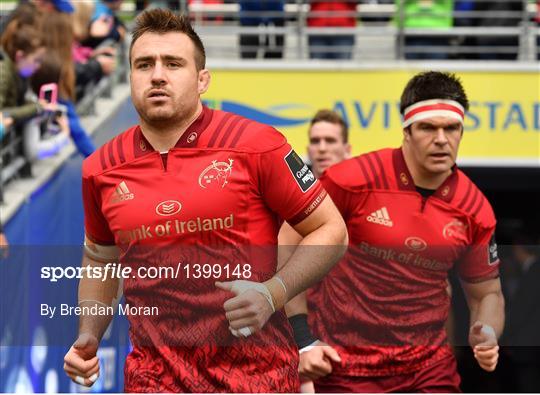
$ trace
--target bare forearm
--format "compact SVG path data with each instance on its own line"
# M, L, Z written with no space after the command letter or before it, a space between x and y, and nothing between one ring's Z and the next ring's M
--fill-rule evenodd
M113 278L106 278L104 282L102 278L90 278L85 275L81 280L79 284L79 307L84 308L79 320L79 334L86 333L93 335L100 340L111 321L121 293L120 288L120 280ZM84 256L82 265L86 268L89 264L92 267L104 265Z
M294 253L299 243L301 242L302 238L290 225L285 222L281 228L278 237L279 246L278 251L278 263L277 267L278 271L284 266ZM308 311L307 306L307 300L305 291L292 298L284 307L287 316L290 317L300 314L307 314Z
M477 321L479 321L492 327L495 331L497 338L501 335L504 328L505 313L504 312L504 298L502 292L497 292L495 293L490 293L478 300L470 302L470 323L472 324Z
M322 226L305 237L302 240L286 264L278 271L278 275L286 285L287 289L287 300L291 299L308 288L323 277L343 255L346 249L347 239L346 231L341 227L341 223L337 221L334 223L329 223Z
M291 317L295 315L302 314L307 314L308 312L306 292L301 292L301 293L292 298L285 306L285 310L287 317Z
M97 314L89 313L82 313L79 318L79 335L84 334L90 334L100 341L108 327L113 317L113 313L109 311L108 307L96 302L89 302L81 303L80 302L79 307L97 308L96 312L106 308L106 314L101 313Z

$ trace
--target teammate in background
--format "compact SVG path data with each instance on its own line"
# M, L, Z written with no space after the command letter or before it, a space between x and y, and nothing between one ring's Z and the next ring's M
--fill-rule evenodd
M331 110L323 109L317 112L311 121L308 134L309 140L309 144L307 150L308 155L314 175L319 178L328 167L350 157L351 151L351 147L348 141L348 126L339 114Z
M320 184L281 134L274 129L230 113L212 110L202 106L200 96L208 89L210 74L205 68L204 46L184 15L178 16L167 10L155 9L142 13L137 19L130 51L132 100L140 118L140 124L122 133L86 160L83 165L83 195L85 211L85 254L83 265L96 266L119 261L133 269L182 265L180 275L169 278L144 279L128 276L122 285L127 305L139 308L158 307L159 315L130 315L130 337L133 347L125 365L125 390L132 392L295 392L299 388L297 351L285 315L280 311L287 301L320 279L342 255L347 241L346 228L340 215ZM76 382L90 387L100 374L96 348L112 316L87 313L80 317L79 337L65 356L65 372ZM84 307L109 307L118 301L119 279L92 279L85 277L79 284L79 306ZM280 218L285 218L304 239L298 250L276 274L277 236ZM208 262L213 270L200 272ZM326 248L306 248L312 245Z
M350 157L351 147L348 141L349 134L348 126L343 119L337 112L326 109L320 109L311 120L308 133L309 143L307 151L312 170L315 176L319 178L327 168ZM296 342L300 349L313 342L311 337L303 337L302 328L306 327L307 314L295 314L295 310L305 311L307 307L305 300L305 295L301 294L292 299L286 307L287 315L292 328L300 328L296 332ZM289 224L285 223L281 227L278 239L280 245L279 262L286 262L302 238ZM329 358L335 357L339 359L336 352L329 346L324 345L317 349ZM305 376L301 388L301 392L313 392L313 383Z
M499 279L497 251L494 235L496 221L489 203L480 191L455 165L459 145L463 135L464 116L469 103L459 79L452 74L437 72L423 72L409 81L401 97L401 112L404 118L402 148L384 149L347 160L330 168L323 174L321 181L344 217L350 237L349 249L345 256L323 280L307 292L310 313L309 322L313 336L305 319L295 324L296 340L308 346L301 351L300 374L314 380L317 392L458 392L460 381L444 329L449 309L450 299L447 289L447 271L456 264L470 309L470 325L469 342L480 367L487 371L494 371L498 358L498 339L504 326L504 300ZM296 301L286 309L289 315L305 314L304 305ZM317 348L317 339L331 345ZM288 241L280 235L280 244L295 244Z

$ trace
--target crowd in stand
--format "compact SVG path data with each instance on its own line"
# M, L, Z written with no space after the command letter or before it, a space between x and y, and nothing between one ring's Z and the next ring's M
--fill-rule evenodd
M298 24L299 14L303 14L306 28L312 29L307 38L309 59L348 60L353 59L355 45L358 39L354 30L361 22L390 24L405 29L403 58L410 60L442 60L453 59L476 60L517 60L519 53L519 31L514 34L462 35L445 35L440 33L453 27L488 28L521 28L526 9L525 1L519 0L419 0L360 0L328 1L306 0L299 2L291 0L189 0L187 4L194 4L239 3L238 23L247 30L239 33L239 54L242 59L280 59L284 57L287 37L283 29L289 24ZM395 15L382 14L370 16L360 15L365 5L395 5ZM137 11L149 5L164 6L178 9L178 0L136 0ZM306 14L301 13L292 16L285 13L287 3L299 5ZM205 21L222 21L223 17L203 17ZM535 2L540 10L540 0L528 0L529 4ZM540 11L538 15L533 22L540 23Z
M454 0L428 1L412 0L403 2L402 21L403 27L408 28L439 30L455 27L488 28L517 28L521 25L526 7L523 1L517 0L500 1ZM406 59L437 59L441 60L450 59L486 60L518 60L519 44L519 33L512 35L485 35L471 36L465 35L457 37L432 34L427 33L422 35L405 35L405 46L420 48L420 51L405 51ZM462 46L459 52L453 53L451 49L457 46ZM434 50L422 51L420 47L435 48Z
M354 0L338 1L322 1L310 0L306 22L307 28L318 28L317 32L308 34L309 58L314 59L352 59L356 36L350 29L357 27L357 20L394 23L398 27L409 29L421 29L420 33L406 33L404 39L404 57L409 60L432 59L442 60L449 59L488 60L514 60L518 59L519 35L455 36L440 35L441 31L455 27L493 28L498 27L519 27L522 22L526 4L521 0L496 1L483 0L407 0L396 2L396 14L392 17L359 18L357 12L366 3L394 3L386 0L358 1ZM284 27L286 20L284 13L286 1L282 0L259 1L245 0L240 2L240 25L248 27ZM251 33L240 35L241 58L256 58L259 51L262 58L282 58L285 44L285 35L280 33L270 34ZM345 28L343 33L336 33L335 29L324 32L324 28ZM540 22L540 17L536 17L536 23Z
M0 66L2 70L0 82L0 106L4 125L12 124L20 126L31 118L38 116L47 121L43 132L59 130L66 135L70 135L82 155L87 156L93 152L94 147L86 132L82 127L75 109L75 104L84 94L85 88L113 72L115 67L115 48L111 46L100 47L101 43L109 39L121 41L126 31L114 14L114 9L118 7L121 1L102 3L77 2L72 4L69 0L36 0L20 3L17 7L2 24ZM42 96L41 91L45 85L49 86L49 95Z
M20 2L13 12L1 21L0 58L0 143L3 171L7 166L3 151L20 150L27 163L56 154L71 140L81 155L87 158L95 149L94 144L81 123L76 110L77 102L104 77L113 73L116 67L116 44L124 39L126 29L116 14L123 0L105 1L72 2L68 0L33 0L28 2ZM0 246L7 243L0 226ZM3 173L0 179L0 189L7 180Z

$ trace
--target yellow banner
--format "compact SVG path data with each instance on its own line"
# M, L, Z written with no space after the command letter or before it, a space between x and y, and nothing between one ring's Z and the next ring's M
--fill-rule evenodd
M204 95L203 100L211 107L237 113L252 119L274 126L285 134L297 152L303 155L308 141L307 136L309 121L318 109L327 108L339 111L350 126L350 138L354 155L385 147L399 146L402 138L401 118L399 112L399 99L404 86L417 71L311 71L307 70L283 71L213 70L210 90ZM538 73L526 72L459 72L471 104L465 126L465 135L460 148L459 159L491 163L498 161L535 164L540 164L540 77Z

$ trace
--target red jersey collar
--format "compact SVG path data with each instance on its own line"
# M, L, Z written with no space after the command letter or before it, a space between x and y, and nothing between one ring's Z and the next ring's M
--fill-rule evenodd
M139 157L150 153L155 151L154 149L145 137L141 130L140 126L138 125L135 130L134 135L134 153L135 157Z
M417 191L412 177L406 164L402 150L402 147L393 150L393 162L397 186L401 190ZM457 166L455 164L452 168L452 172L441 185L437 189L433 195L434 196L444 201L448 202L454 197L457 186L458 176Z
M174 148L187 147L193 147L197 146L197 142L202 134L206 129L212 118L213 111L207 107L203 105L201 113L198 117L186 130L182 135L176 144Z
M193 147L197 146L197 142L211 121L212 117L212 110L203 105L201 113L198 117L186 130L179 139L173 148L189 147ZM155 151L142 132L140 126L137 126L134 137L134 148L135 156L138 157Z

